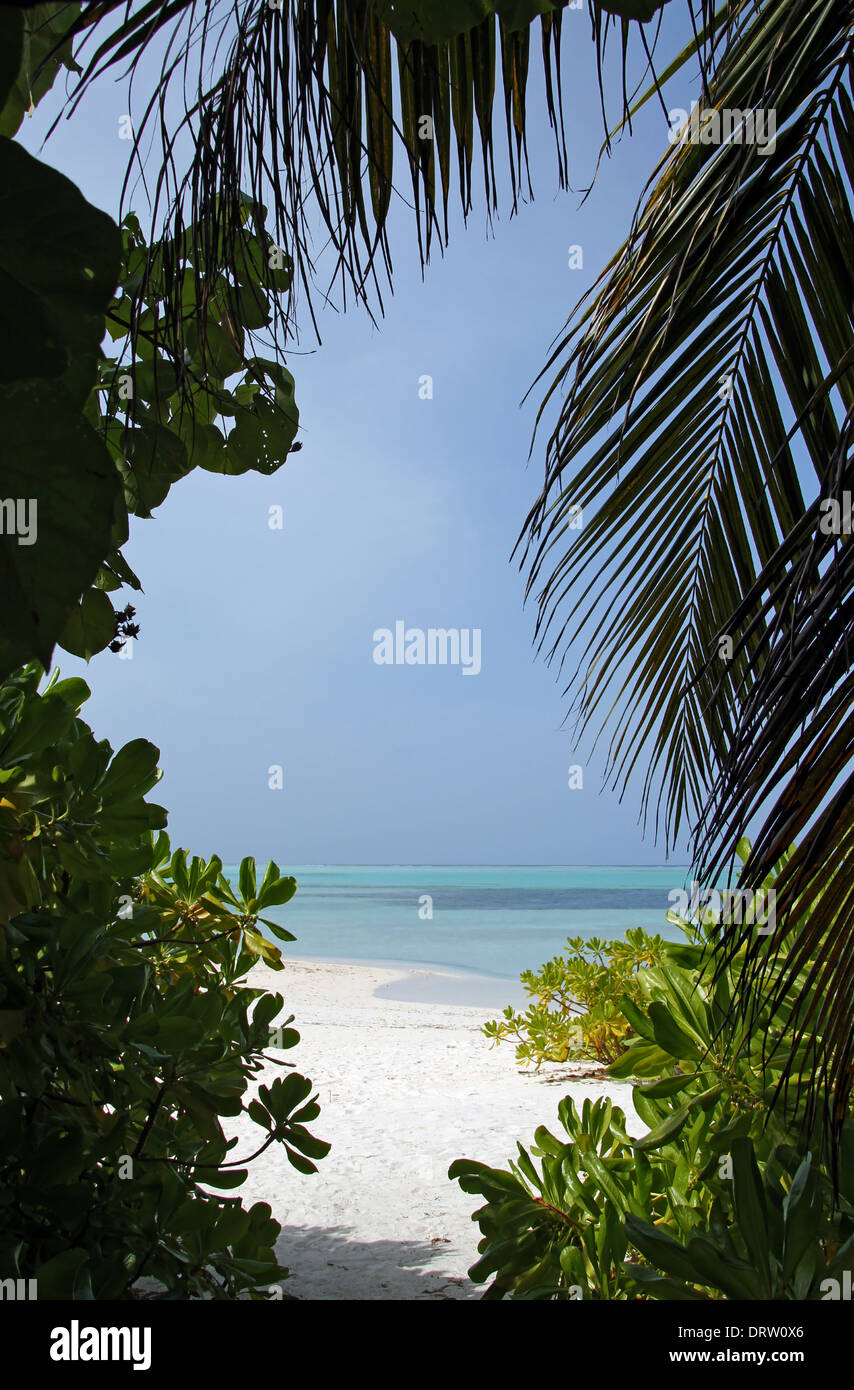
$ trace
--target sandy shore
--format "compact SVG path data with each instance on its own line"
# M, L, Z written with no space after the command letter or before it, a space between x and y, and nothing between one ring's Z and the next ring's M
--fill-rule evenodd
M557 1130L557 1102L568 1093L577 1101L608 1094L628 1112L632 1131L643 1132L632 1110L629 1085L576 1075L590 1068L552 1064L536 1074L519 1070L511 1043L493 1050L478 1030L495 1008L395 1000L373 993L407 978L407 969L299 961L289 963L283 973L256 966L249 981L282 994L301 1034L300 1045L284 1056L315 1083L323 1115L309 1128L334 1146L315 1176L300 1176L274 1146L253 1163L240 1193L245 1203L267 1201L283 1227L279 1256L292 1272L286 1292L304 1299L343 1300L477 1298L481 1291L467 1279L467 1270L477 1257L478 1228L470 1219L477 1201L447 1179L447 1167L457 1157L470 1157L498 1166L514 1155L517 1140L529 1146L538 1123ZM258 1128L241 1118L235 1157L258 1146Z

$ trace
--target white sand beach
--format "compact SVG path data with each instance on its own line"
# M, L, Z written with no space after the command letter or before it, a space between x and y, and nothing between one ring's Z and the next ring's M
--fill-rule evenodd
M515 1155L517 1139L529 1147L535 1127L543 1122L557 1132L557 1102L568 1093L579 1103L608 1094L627 1111L632 1132L644 1130L631 1107L631 1087L603 1079L584 1064L544 1065L539 1074L518 1069L512 1043L491 1049L478 1027L498 1012L497 1008L396 1000L374 994L382 986L424 993L424 980L407 982L408 969L300 961L277 973L259 965L249 980L281 994L302 1036L298 1047L283 1055L314 1082L323 1112L310 1130L333 1145L316 1175L300 1176L275 1145L254 1162L240 1192L245 1204L266 1200L283 1227L279 1256L293 1271L285 1292L303 1299L344 1300L477 1299L482 1291L467 1278L467 1268L476 1260L479 1232L470 1215L479 1202L447 1179L447 1168L455 1158L468 1157L499 1166ZM257 1148L259 1129L242 1116L235 1157Z

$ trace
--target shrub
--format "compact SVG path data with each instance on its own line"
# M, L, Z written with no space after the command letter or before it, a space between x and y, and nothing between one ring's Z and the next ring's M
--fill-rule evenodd
M624 938L605 942L596 938L567 938L567 951L534 971L524 972L520 978L529 996L537 1000L523 1015L508 1005L501 1019L488 1022L482 1030L495 1046L509 1037L517 1039L516 1058L524 1064L586 1059L609 1063L619 1056L633 1030L621 1007L621 999L638 997L638 971L659 962L665 942L660 936L651 936L641 929L629 930Z
M37 1278L39 1298L129 1299L149 1287L165 1298L258 1296L286 1276L272 1249L281 1230L265 1203L246 1209L232 1192L246 1180L248 1161L278 1143L299 1173L311 1173L329 1148L306 1128L320 1113L309 1081L267 1050L282 998L242 982L258 958L280 970L280 951L259 932L260 912L291 899L297 884L271 864L258 884L252 859L242 861L237 886L228 883L216 856L207 862L169 850L164 811L144 798L158 778L156 748L139 738L114 753L78 716L89 691L84 681L51 679L40 695L41 670L33 664L0 686L0 1269L4 1277ZM253 1155L235 1157L222 1123L244 1111L262 1131ZM247 1090L266 1059L287 1070L246 1103ZM275 1039L277 1049L290 1050L299 1040L289 1018ZM292 941L291 933L267 921L273 935Z
M836 1201L827 1177L813 1165L811 1153L802 1158L795 1150L781 1148L761 1174L750 1139L740 1138L732 1143L730 1190L715 1199L706 1228L683 1242L630 1212L626 1219L626 1236L649 1264L626 1266L626 1271L642 1292L656 1299L696 1300L716 1296L739 1300L814 1300L840 1297L854 1265L854 1206L844 1196ZM844 1165L850 1169L854 1153L850 1126L845 1132L841 1148ZM845 1183L850 1194L852 1190L850 1170Z
M518 1144L518 1156L505 1172L470 1160L457 1160L448 1171L465 1192L482 1195L487 1203L472 1215L481 1228L480 1259L468 1272L475 1284L493 1280L483 1297L523 1299L624 1298L632 1283L621 1267L627 1248L623 1222L629 1210L646 1217L656 1205L662 1214L668 1199L652 1196L654 1165L645 1157L637 1158L625 1128L625 1114L607 1100L585 1101L580 1116L570 1096L558 1106L558 1118L568 1138L559 1139L543 1126L537 1129L531 1153Z
M756 1019L745 1020L732 1012L739 952L716 977L708 969L707 943L721 927L713 912L704 908L698 923L668 912L668 921L683 928L685 943L660 943L657 961L632 973L632 992L618 1003L626 1023L623 1053L608 1069L613 1078L634 1081L633 1104L648 1131L636 1140L627 1135L625 1115L608 1101L585 1102L579 1115L569 1096L557 1108L565 1139L538 1127L530 1152L519 1145L517 1159L502 1170L461 1158L448 1171L465 1191L486 1199L473 1216L482 1234L471 1279L488 1284L486 1298L814 1298L854 1260L854 1125L845 1124L836 1192L816 1147L806 1148L797 1116L772 1106L780 1073L775 1064L788 1005L764 1008Z

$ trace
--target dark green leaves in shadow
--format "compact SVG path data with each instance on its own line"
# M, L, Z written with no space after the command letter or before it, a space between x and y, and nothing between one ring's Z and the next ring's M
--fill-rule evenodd
M698 117L718 124L719 139L675 142L654 172L626 243L576 310L544 373L551 377L546 402L565 392L547 450L546 477L521 536L530 593L538 599L537 640L545 654L565 666L575 731L608 732L607 778L622 791L635 770L644 773L643 807L669 844L696 821L736 731L740 706L757 675L760 630L740 646L730 618L805 511L834 451L841 415L854 390L850 358L854 223L851 218L852 134L847 8L772 0L758 8L741 4L721 33L715 78ZM725 111L745 116L725 140ZM732 636L731 656L717 642Z
M25 117L51 87L61 69L77 73L81 71L73 59L71 40L62 41L80 13L81 5L75 2L34 4L0 11L0 94L0 135L11 137L16 134Z
M0 643L0 676L36 655L46 666L71 610L94 577L109 545L118 491L117 475L104 445L80 411L95 381L106 305L115 287L120 253L118 230L107 216L90 205L70 181L0 135L0 433L4 455L0 576L4 598ZM6 12L0 20L7 53L30 62L32 52L21 14ZM6 102L21 71L18 63L5 61L0 103Z

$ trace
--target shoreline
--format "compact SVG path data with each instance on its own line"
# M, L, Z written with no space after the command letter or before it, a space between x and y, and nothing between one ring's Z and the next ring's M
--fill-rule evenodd
M250 1165L246 1183L237 1191L246 1205L266 1201L283 1228L276 1252L293 1276L282 1286L286 1295L309 1300L478 1299L483 1291L466 1274L477 1259L478 1227L470 1219L479 1202L446 1178L450 1163L465 1156L502 1168L516 1155L516 1140L529 1148L540 1123L561 1136L556 1107L564 1095L573 1095L577 1105L608 1095L626 1111L629 1130L639 1134L645 1129L631 1106L631 1085L610 1080L587 1063L545 1064L538 1072L519 1069L512 1043L492 1048L479 1029L496 1011L482 1005L394 998L378 991L406 977L406 967L286 959L283 972L256 964L245 981L283 995L282 1020L292 1014L301 1042L289 1052L269 1051L310 1078L322 1110L310 1131L333 1146L315 1174L302 1176L291 1167L283 1150L274 1144ZM227 1125L228 1137L237 1137L234 1156L252 1153L258 1146L258 1128L244 1115ZM244 1100L282 1071L271 1061L255 1079Z
M284 965L319 966L327 965L351 967L398 977L384 980L375 989L376 997L403 1002L444 1004L500 1010L509 1004L522 1009L529 1000L518 978L486 973L442 963L337 957L303 957L282 953Z

